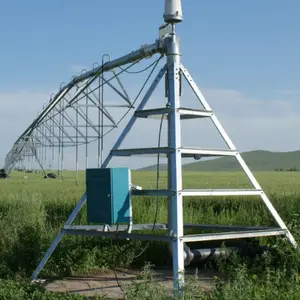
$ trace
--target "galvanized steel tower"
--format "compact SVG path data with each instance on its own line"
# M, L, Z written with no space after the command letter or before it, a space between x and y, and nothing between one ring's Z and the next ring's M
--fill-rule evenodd
M286 236L293 245L297 245L292 235L255 178L207 102L188 71L181 62L179 39L174 27L183 20L181 0L165 0L164 20L171 30L162 36L153 44L142 48L118 59L109 62L95 72L88 72L75 80L88 80L89 76L98 76L111 69L158 53L166 56L166 64L159 72L107 157L101 167L106 169L112 158L116 156L125 156L151 154L164 154L168 159L168 188L164 190L131 190L131 196L145 195L168 197L168 224L155 224L156 228L168 230L165 235L157 235L134 233L134 230L146 229L149 224L132 224L132 222L126 226L105 225L101 226L72 226L72 222L82 207L88 199L84 193L74 210L33 274L32 279L36 278L64 234L92 235L113 238L123 238L145 240L155 240L167 242L171 247L173 258L173 268L174 290L181 291L184 281L184 269L187 258L191 260L196 253L190 252L187 244L195 242L221 240L240 239L269 236ZM220 196L259 196L277 224L277 227L265 227L193 224L183 224L183 197L191 197ZM253 189L184 189L182 185L182 159L187 158L212 157L219 157L228 156L235 157L252 185ZM168 123L168 143L167 147L120 149L122 143L138 118L147 118L155 115L165 115ZM181 121L192 119L202 119L209 118L227 145L227 149L211 149L184 147L181 140ZM167 106L155 109L144 109L160 81L165 74L167 76L166 85L166 92L168 100ZM181 106L180 81L184 78L199 101L200 109L185 108ZM184 231L185 228L212 229L220 232L210 233L192 234L186 235Z

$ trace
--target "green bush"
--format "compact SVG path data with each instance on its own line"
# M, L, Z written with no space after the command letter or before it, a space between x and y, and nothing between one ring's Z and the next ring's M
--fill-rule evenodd
M75 296L51 294L18 280L28 279L82 194L84 186L75 186L73 180L66 176L64 181L44 181L33 176L26 182L21 178L0 181L0 279L0 299L85 299ZM188 283L185 293L186 299L194 299L195 295L201 299L278 299L300 299L299 292L300 255L281 238L263 238L260 242L271 246L272 250L263 256L243 257L232 256L225 261L219 262L217 266L225 276L216 280L217 286L209 295L200 289L197 279ZM46 265L41 275L56 275L63 276L89 272L95 268L108 268L116 265L128 265L143 266L146 260L157 266L170 263L170 256L165 243L129 241L112 241L97 237L66 236L61 242ZM224 224L273 225L276 224L259 199L222 197L217 199L209 198L188 198L184 200L184 223ZM300 189L299 184L300 172L271 172L255 174L277 210L288 225L296 239L300 242L300 215ZM198 174L186 173L184 179L184 188L228 188L246 187L247 182L241 178L241 173L232 173L220 174L202 173L199 187ZM168 299L171 295L166 295L160 285L154 284L148 271L147 280L140 286L137 281L126 293L128 299L153 299ZM133 203L134 223L153 223L156 210L155 201L149 197L135 197ZM155 173L133 173L135 183L147 188L155 187ZM159 199L157 223L165 223L167 219L167 199ZM84 208L75 221L74 224L86 224L86 212ZM161 175L162 181L167 182L164 174Z
M87 300L89 298L74 294L69 294L63 293L65 294L47 292L42 288L38 286L28 283L24 281L0 280L0 300Z

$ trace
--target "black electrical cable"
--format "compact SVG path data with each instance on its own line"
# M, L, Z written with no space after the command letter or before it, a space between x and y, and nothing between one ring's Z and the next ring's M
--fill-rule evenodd
M134 62L124 69L120 71L121 72L115 74L104 83L103 84L98 86L97 88L99 88L103 86L105 84L111 81L117 77L119 75L125 72L133 66L141 61L143 59L140 59ZM96 74L89 78L89 79L93 80L98 77L101 76L99 75L104 73L101 73L97 72ZM45 119L46 121L53 118L54 117L58 114L62 112L63 111L58 111L57 113L50 117ZM70 104L66 105L64 109L63 110L67 109L67 108L72 106L73 102ZM103 64L100 69L104 69L103 68L108 62L107 62ZM77 102L81 100L83 98L81 98L77 100ZM72 88L76 85L78 84L76 83L75 83ZM56 107L55 105L54 107ZM153 63L152 64L153 66Z
M104 137L107 135L117 127L123 120L128 114L129 112L134 106L140 95L144 89L149 80L157 66L163 55L160 56L160 57L143 70L139 71L139 73L141 73L147 70L153 66L154 66L146 80L136 97L131 106L127 111L117 123L115 127L112 128L107 132L102 136ZM141 61L141 59L131 64L127 67L124 69L120 67L121 71L115 74L110 78L103 84L97 87L99 88L105 84L111 81L124 72L125 72L129 73L126 69L129 69L136 64ZM43 123L48 121L49 120L56 116L54 114L54 116L47 118L43 121ZM72 106L69 104L65 106L65 109ZM94 139L87 143L91 143L97 140L98 139ZM83 142L77 145L82 145L87 144ZM106 63L101 66L103 70L104 65L108 63L107 61ZM129 72L131 73L129 74L134 74L134 72ZM98 74L95 76L99 76ZM60 112L56 113L59 114ZM72 145L69 146L72 147Z
M133 106L134 108L134 105L137 101L140 95L144 89L149 80L156 68L159 62L163 56L161 56L155 62L154 61L155 65L149 74L147 78L139 92L135 98L135 99L132 104L132 107L130 107L127 111L117 123L116 126L117 127L123 120L128 114L130 111ZM115 129L115 127L113 127L102 136L104 137L109 134L109 133ZM88 142L89 143L91 143L97 140L97 138L95 138ZM107 81L107 82L115 78L118 74L116 75ZM82 142L84 143L77 144L79 145L83 145L86 143ZM153 62L151 65L153 66ZM118 73L121 74L121 73L122 72ZM69 146L72 147L72 146L73 145Z
M139 97L150 78L158 64L160 60L163 56L160 57L160 58L156 60L153 68L146 80L144 84L137 95L134 101L133 102L133 106ZM115 278L117 282L119 288L124 292L123 288L119 282L118 277L116 271L117 264L116 260L116 256L115 256L113 272L114 271ZM153 225L152 232L155 228L156 222L157 222L158 210L158 195L156 198L156 208L155 217ZM161 120L160 124L158 142L158 147L160 147L161 139L161 134L164 115L163 114ZM158 154L157 159L157 179L156 177L157 185L157 190L159 186L159 164L160 154ZM149 241L142 251L137 255L132 258L135 259L139 257L145 252L149 245ZM118 242L117 245L118 253L122 256L126 258L127 258L123 253ZM129 109L126 113L117 124L117 125L125 118L129 111ZM116 236L116 241L118 238L118 227L117 229ZM107 134L113 130L112 128L111 130L106 133ZM111 239L111 241L111 247L113 244Z
M156 171L157 169L156 176L156 187L157 191L159 188L160 168L160 154L157 154L157 158ZM159 209L158 200L159 202L159 198L160 197L156 196L156 205L155 216L152 229L151 232L153 232L155 228L157 221ZM163 114L161 118L159 130L158 139L158 148L160 147L161 143L161 137L163 121L165 114ZM115 258L114 264L114 268L113 268L116 280L119 288L124 292L124 291L121 285L120 285L116 271L117 264ZM141 256L147 249L150 243L149 240L146 245L142 251L137 255L136 255L131 259L135 259ZM120 247L119 243L117 243L118 253L119 254L124 257L127 258L127 256L123 254L122 250ZM118 239L118 228L117 226L116 239ZM112 240L111 242L111 247L112 245Z
M116 126L107 131L103 136L104 137L107 135L117 127L123 120L134 106L144 89L149 80L156 68L160 60L162 59L163 55L161 55L158 59L154 61L155 62L150 65L151 66L155 65L154 66L140 90L132 103L130 108L127 111L116 124ZM106 79L106 83L112 80L118 76L120 74L124 72L122 71L113 76L113 77L107 80ZM92 140L88 143L91 143L97 140L97 138ZM132 65L127 68L129 68L133 66L135 64L132 64ZM82 145L84 144L86 143L82 143Z
M163 56L161 55L157 60L145 69L142 71L145 71L151 67L152 66L154 66L140 90L132 104L132 108L133 107L149 80L157 66L159 62ZM115 257L113 271L119 288L124 292L123 288L119 282L118 277L116 271L117 266L116 255ZM156 207L155 218L153 226L152 231L155 229L155 225L157 220L158 212L158 197L157 195L156 203ZM161 135L163 119L164 115L163 115L161 120L159 132L158 144L160 147ZM157 164L157 188L158 190L159 180L159 155L158 153ZM149 241L148 243L143 250L143 251L133 258L134 259L140 256L144 253L147 248L149 244ZM119 121L116 125L119 125L129 112L131 108L130 108ZM118 252L123 256L124 256L120 247L119 243L117 243ZM114 128L110 129L107 133L102 136L104 136L110 133ZM112 239L111 241L111 247L113 246ZM123 69L119 74L125 71ZM117 235L115 239L118 239ZM115 77L118 75L116 73ZM117 233L118 236L118 230L116 233Z
M123 69L120 65L119 68L126 73L131 74L139 74L151 68L155 63L154 61L153 63L148 66L145 68L141 70L137 71L128 71L125 69Z
M129 112L136 102L144 89L149 80L157 66L160 60L163 56L161 54L160 58L155 61L146 68L138 72L126 72L129 73L134 74L141 73L147 70L153 66L154 66L136 97L132 104L132 106L124 115L119 121L116 125L119 125ZM156 202L156 208L155 217L153 225L152 232L155 228L156 222L157 222L158 212L158 197L157 195ZM162 115L159 132L158 143L158 147L160 147L161 139L161 134L164 115ZM120 289L124 292L123 288L122 287L119 282L116 272L117 263L116 265L116 260L115 258L114 271L116 280L118 285ZM158 153L157 160L157 190L159 186L159 162L160 156ZM106 81L106 83L112 80L122 73L127 71L124 69L120 67L122 71L118 73L113 76L113 77ZM149 244L149 241L147 244L141 252L132 259L135 259L142 255L146 250ZM102 136L102 138L113 130L115 128L112 128L112 129ZM127 69L131 67L135 64L139 62L139 60L128 67ZM120 251L120 247L118 243L117 242L117 246ZM65 108L69 107L72 105L68 104ZM97 77L100 74L96 74ZM104 64L103 66L102 64L102 70L103 68ZM122 251L120 253L123 255ZM117 230L117 234L118 236L118 232ZM112 242L111 240L111 244L112 246Z
M152 69L143 85L132 104L132 107L134 107L134 105L137 101L140 95L144 89L149 80L157 66L160 60L162 59L163 55L161 55L155 62L153 69ZM123 116L117 123L116 126L118 126L128 114L131 108L127 110L127 111ZM111 132L111 131L115 129L113 128L107 132L103 135L105 136Z

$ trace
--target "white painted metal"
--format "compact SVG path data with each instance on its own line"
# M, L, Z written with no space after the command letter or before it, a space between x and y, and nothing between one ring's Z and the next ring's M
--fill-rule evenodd
M182 9L181 0L165 0L165 6L164 19L166 23L177 23L182 21L183 20Z
M214 114L213 113L212 111L204 110L198 110L185 108L181 108L180 107L179 112L182 116L186 116L190 118L195 117L210 117Z
M97 231L101 231L99 232L106 231L104 232L127 231L128 229L128 225L111 225L105 224L107 225L65 225L64 224L63 229L68 230L83 230L90 231L88 230ZM152 229L153 228L153 224L132 224L132 230ZM155 224L155 229L167 229L166 224Z
M138 118L148 118L150 116L160 115L161 116L163 114L168 114L173 110L169 107L164 107L166 108L160 108L144 110L138 110L135 112L135 116Z
M172 219L171 228L169 229L174 238L172 244L173 261L174 291L181 291L184 283L184 278L183 274L184 270L184 259L185 257L184 244L180 237L184 235L183 228L183 211L182 196L179 191L182 190L182 169L181 154L179 150L181 146L181 128L180 115L178 111L180 107L180 59L179 44L173 27L173 32L172 37L169 41L167 48L168 82L169 89L168 92L168 103L173 110L169 115L170 125L168 145L174 150L169 157L170 166L169 170L170 182L170 189L175 192L171 199Z
M261 197L267 208L270 212L280 227L285 230L287 238L293 244L296 248L297 244L290 232L270 201L265 193L261 193ZM184 76L194 92L200 102L206 110L211 110L211 108L198 87L197 86L192 77L184 66L181 63L181 69L184 75ZM236 158L245 173L250 181L254 188L261 190L261 187L257 181L247 165L241 156L237 151L236 154ZM226 143L231 150L237 150L230 138L227 134L225 130L215 115L213 114L211 118L215 126Z
M131 194L135 196L172 196L173 194L174 193L170 190L166 190L160 189L162 190L132 190Z
M190 235L183 236L181 239L185 242L190 242L211 241L220 240L239 239L243 238L262 237L271 236L286 235L286 230L278 229L266 229L262 230L243 231L237 232L227 232L219 233L211 234L213 233L208 234Z
M249 196L260 195L264 192L262 190L248 189L220 189L185 189L181 191L182 196Z
M181 70L188 83L194 92L200 102L205 109L210 111L212 110L202 93L187 70L181 63ZM213 114L211 118L219 132L225 141L228 146L231 150L236 150L236 148L229 137L224 129L214 114Z
M122 156L143 155L164 154L173 153L174 149L171 147L155 147L151 148L136 148L122 149L112 150L111 153L112 156ZM215 156L235 156L237 155L237 151L227 150L207 149L195 148L184 148L182 147L177 149L178 153L182 154L182 157L192 157L195 155L208 156L206 157ZM180 119L180 113L176 112L179 116Z
M48 260L59 243L63 236L63 232L61 230L51 245L48 249L43 258L32 275L32 280L35 280L42 269ZM64 227L65 226L71 225L74 220L86 201L86 194L84 194L78 202L71 214L65 223Z
M129 197L130 205L129 213L130 219L128 226L128 233L131 233L133 224L133 216L132 201L131 197ZM129 183L130 183L128 187L128 191L129 195L131 195L132 185L131 187L132 180L132 176L131 171L132 170L128 169L128 173Z
M161 45L162 41L158 41L156 44L148 46L140 52L136 52L106 65L106 69L122 64L135 58L148 56L152 53L160 52L167 55L167 64L159 73L140 104L135 115L130 120L102 165L103 169L107 166L113 156L123 156L165 153L168 157L168 189L155 191L149 190L131 190L132 195L149 195L168 196L168 236L158 236L146 234L134 234L126 231L127 226L118 226L117 233L115 227L105 225L101 227L81 226L70 226L72 221L86 200L82 198L79 202L61 231L39 265L33 276L35 278L57 245L63 234L85 235L144 240L159 240L172 243L174 291L181 291L184 283L184 259L186 255L184 248L184 243L189 242L223 240L269 236L286 235L291 243L295 246L297 245L293 237L254 177L217 118L189 73L180 62L179 42L175 32L174 24L172 24L172 33L165 36L165 45ZM207 225L193 224L184 226L188 228L197 227L206 229L235 230L231 232L225 232L191 235L184 236L183 211L183 196L243 196L259 195L281 228L266 228L246 226ZM231 189L201 189L196 190L182 189L182 158L196 156L235 156L253 186L253 190L245 189L241 190ZM168 115L168 147L129 149L118 149L133 126L137 117L146 117L158 113ZM181 144L181 116L191 116L210 117L222 137L228 146L228 150L190 148L183 148ZM142 111L165 72L168 69L168 109L150 110ZM180 73L181 71L205 110L194 110L186 108L180 108ZM166 0L165 13L166 22L175 23L182 21L181 0ZM93 74L88 73L76 78L75 82L83 80L92 75L96 76L97 72L93 70ZM143 227L147 228L147 224L132 224L131 229ZM165 229L164 224L156 224L161 229ZM118 231L122 228L123 232Z
M88 91L92 84L97 82L97 78L101 77L102 73L132 62L136 63L138 61L144 58L152 56L153 54L160 53L164 44L163 38L162 40L158 40L153 44L144 46L137 50L115 60L110 61L79 76L75 77L67 84L61 87L60 89L38 115L36 119L31 124L21 135L14 144L12 148L6 156L4 167L3 167L8 175L16 165L16 164L20 162L18 152L23 153L27 151L26 145L23 144L23 140L27 138L36 138L36 127L46 127L46 122L58 115L65 113L65 109L73 107L79 113L78 107L74 107L83 97L87 97L95 106L99 105L92 98L87 95L94 94L94 91ZM126 96L126 92L123 88L118 77L115 78L119 83L125 94L125 97L114 88L112 89L119 94L127 103L131 107L130 99ZM65 103L63 110L59 109L57 111L57 107L61 102ZM96 132L96 127L91 122L87 122L91 128L93 128ZM85 115L87 111L81 116L86 122L88 120ZM64 138L65 133L58 137L59 140ZM114 87L110 82L104 81L111 87ZM100 110L104 110L102 104ZM102 135L99 132L97 138ZM56 124L58 129L60 124ZM76 132L80 129L76 128ZM54 133L51 134L54 138ZM44 144L40 142L39 145ZM97 96L93 98L98 98Z
M182 196L252 196L258 196L262 195L263 191L262 190L250 189L184 189L180 191L180 192ZM146 196L144 195L151 196L169 196L175 193L171 190L140 190L138 191L131 191L132 195L139 196Z
M142 155L146 155L161 154L165 154L170 153L175 151L171 148L167 147L154 147L152 148L140 148L122 149L112 150L111 153L112 156L123 156Z
M204 110L200 110L185 108L179 108L178 111L181 115L181 119L187 119L203 117L210 117L214 114L210 111ZM138 118L146 118L159 115L166 114L165 118L167 119L169 114L173 111L170 107L165 107L167 108L160 108L144 110L136 111L134 115Z
M111 152L110 153L106 158L103 164L102 163L102 168L106 168L111 160L113 156L112 153L118 149L122 143L126 136L133 126L136 121L136 117L133 115L130 120L127 124L120 136L114 145ZM138 110L142 110L145 106L152 95L155 89L166 72L167 66L165 65L160 71L153 82L142 100L137 109Z
M291 234L287 227L272 204L269 199L265 193L262 193L261 197L266 206L276 221L277 223L281 228L286 230L286 236L296 248L297 244L294 238ZM256 189L261 189L261 188L259 184L255 178L247 165L242 158L240 154L239 153L236 157L242 168L248 177L252 184Z
M237 154L237 152L236 151L228 150L207 149L193 148L180 148L179 151L182 154L186 156L189 155L193 155L197 154L203 156L236 156Z
M243 231L258 230L275 229L277 230L281 228L276 228L268 226L257 226L237 225L232 225L212 224L184 224L184 228L191 229L205 229L223 231L231 232L234 231Z

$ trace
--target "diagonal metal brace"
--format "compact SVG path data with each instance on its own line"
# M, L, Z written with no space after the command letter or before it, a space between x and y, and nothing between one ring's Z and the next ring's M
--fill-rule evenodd
M33 273L31 278L33 282L37 277L43 268L54 251L58 245L62 238L64 234L63 230L61 230L58 234L53 242L46 252L43 258ZM76 205L74 209L69 217L65 223L64 226L69 225L71 225L74 220L83 206L86 202L86 194L83 194L83 195Z

